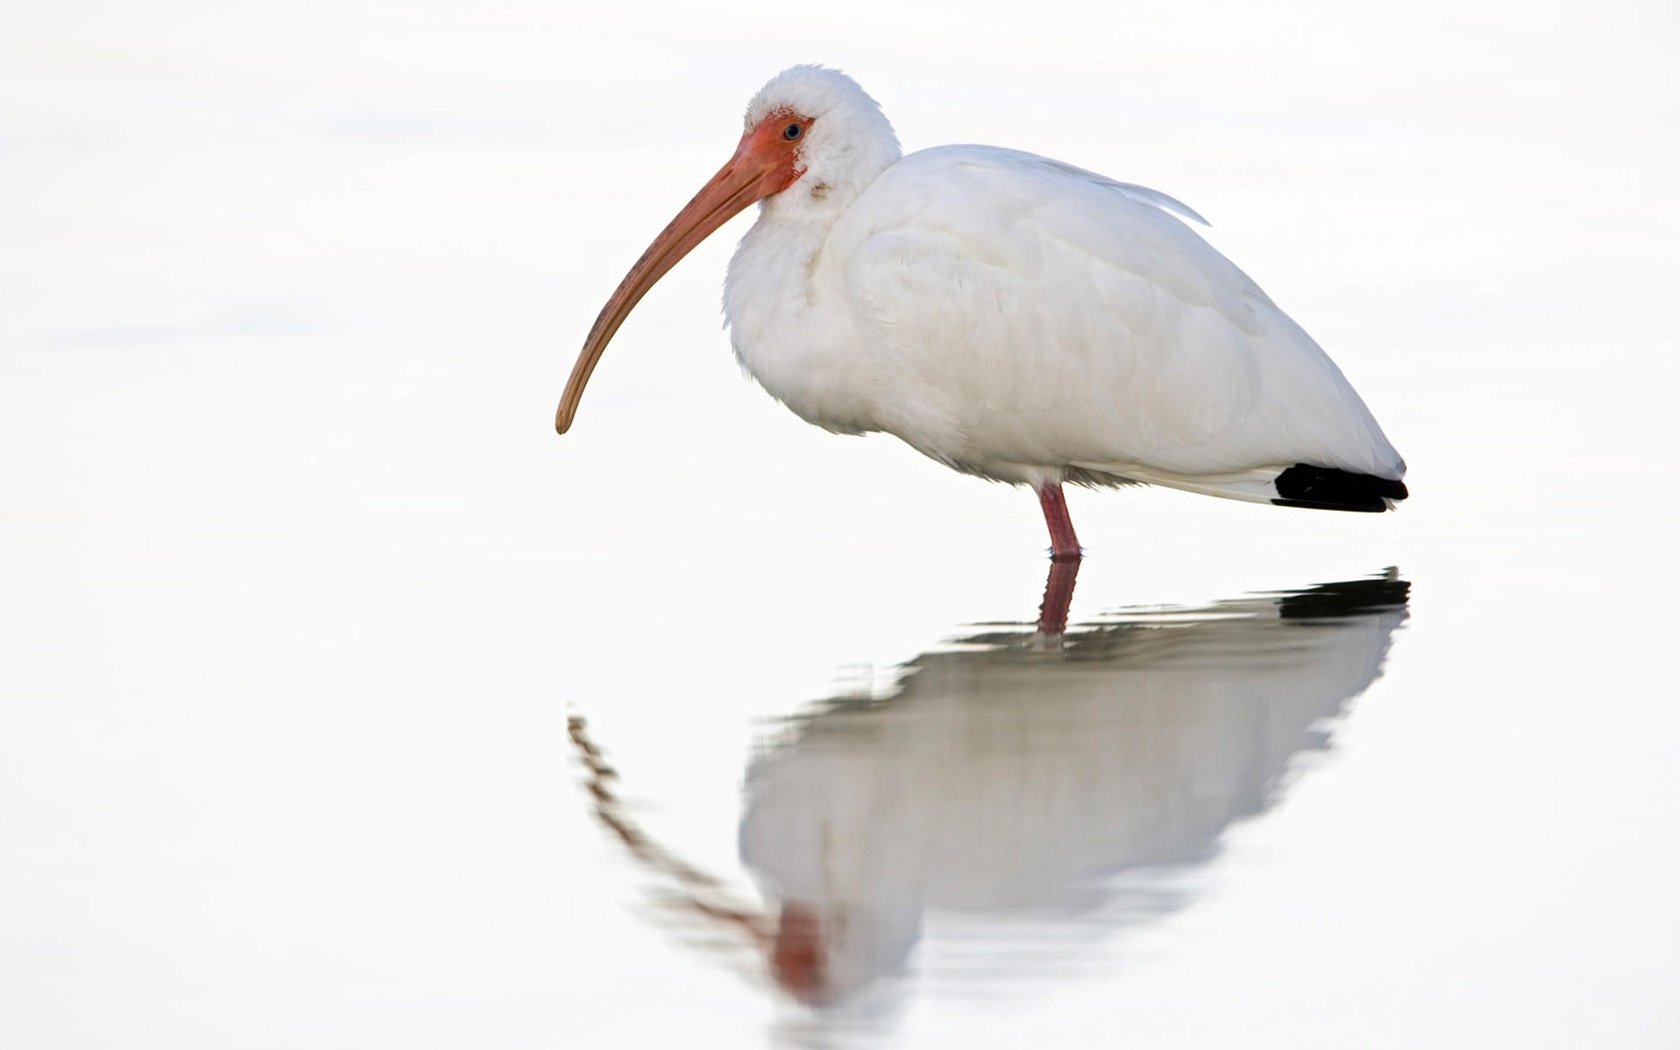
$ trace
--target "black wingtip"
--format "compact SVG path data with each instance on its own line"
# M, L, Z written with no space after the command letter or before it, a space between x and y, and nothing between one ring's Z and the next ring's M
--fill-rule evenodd
M1389 501L1407 499L1408 493L1403 481L1306 464L1297 464L1280 473L1273 483L1280 497L1273 500L1273 504L1308 508L1360 512L1381 512L1388 509Z

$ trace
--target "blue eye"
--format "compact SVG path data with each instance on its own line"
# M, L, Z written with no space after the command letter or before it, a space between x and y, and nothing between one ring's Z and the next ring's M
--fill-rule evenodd
M783 130L783 138L788 141L793 141L799 139L802 134L802 127L797 123L791 123Z

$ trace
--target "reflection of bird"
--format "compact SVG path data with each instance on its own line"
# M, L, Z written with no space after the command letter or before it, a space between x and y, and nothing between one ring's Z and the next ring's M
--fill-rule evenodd
M595 362L634 305L687 252L750 203L763 200L762 213L731 262L724 305L738 358L766 390L807 421L841 433L884 431L957 470L1037 489L1058 560L1080 556L1060 484L1159 484L1222 497L1322 509L1382 511L1406 496L1404 464L1358 395L1326 354L1247 277L1177 217L1200 218L1170 197L1027 153L977 146L948 146L902 156L895 135L875 102L844 74L801 65L776 76L750 102L737 152L648 248L607 302L586 341L557 410L557 430L568 430Z
M1143 867L1205 861L1232 822L1265 810L1296 755L1327 746L1322 724L1377 676L1394 629L1404 618L1408 584L1385 577L1190 610L1143 613L1068 635L1063 654L1046 654L1025 634L986 634L912 661L900 692L885 701L839 701L795 724L788 740L763 754L751 769L741 833L742 858L781 909L771 962L782 984L808 1000L841 1000L899 969L920 936L923 912L931 908L1073 920L1108 902L1119 877Z

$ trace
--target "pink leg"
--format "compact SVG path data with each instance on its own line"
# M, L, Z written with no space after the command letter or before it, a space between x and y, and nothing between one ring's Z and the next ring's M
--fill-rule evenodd
M1038 494L1052 540L1052 561L1077 561L1083 556L1066 505L1060 483L1046 485L1037 489Z

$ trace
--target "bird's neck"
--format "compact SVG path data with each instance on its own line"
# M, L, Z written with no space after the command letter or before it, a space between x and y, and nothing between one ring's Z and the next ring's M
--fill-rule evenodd
M888 127L883 133L851 143L845 151L819 159L785 190L762 200L757 222L743 239L732 262L729 281L731 288L743 279L784 301L789 293L807 293L825 242L856 200L887 169L902 157L896 140ZM726 288L726 310L735 321L731 291Z
M793 326L801 312L818 298L819 266L825 244L852 204L884 170L899 158L899 149L889 133L869 143L870 148L855 148L817 161L784 191L762 200L758 219L741 242L731 262L725 292L725 312L738 346L765 343L779 328L782 342L801 329Z

